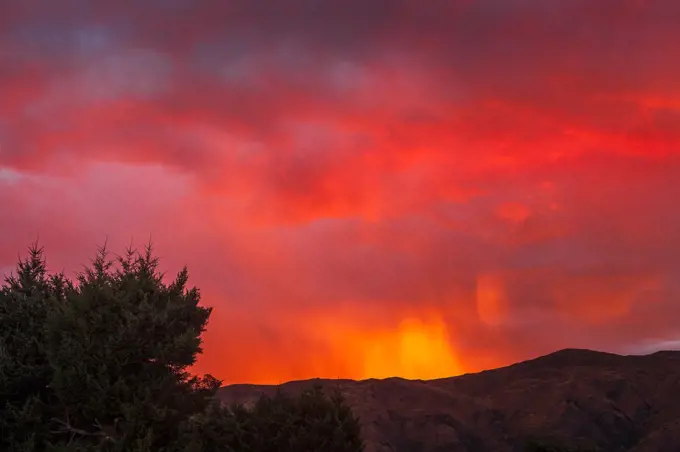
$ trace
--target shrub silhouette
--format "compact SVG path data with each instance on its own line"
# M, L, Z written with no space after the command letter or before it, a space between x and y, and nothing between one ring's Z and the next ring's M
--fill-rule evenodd
M190 446L187 450L192 452L207 451L276 452L314 451L335 452L347 452L362 451L364 447L360 437L359 423L338 392L327 397L318 387L294 397L278 392L274 397L262 396L250 409L238 404L228 408L214 404L205 416L193 424Z
M199 306L200 296L197 288L187 288L188 272L184 268L171 283L165 283L150 245L141 254L129 248L124 256L111 261L105 248L101 248L90 265L73 282L62 274L48 275L42 249L36 245L30 248L28 257L19 261L15 274L8 276L0 290L0 450L11 452L72 451L140 452L163 451L311 451L321 444L330 451L357 451L362 449L358 422L340 396L327 397L318 391L291 398L282 395L261 399L252 410L221 407L214 397L221 382L209 375L201 377L191 375L188 370L201 352L201 335L205 330L212 309Z

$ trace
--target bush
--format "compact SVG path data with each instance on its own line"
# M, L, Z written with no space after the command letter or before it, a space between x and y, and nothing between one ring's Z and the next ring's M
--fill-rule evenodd
M130 250L123 256L111 261L103 247L88 267L72 282L62 274L48 275L42 250L34 245L26 259L19 261L15 274L7 278L0 290L0 450L12 452L79 451L126 452L224 450L271 450L309 451L326 440L331 446L330 451L360 451L358 423L340 398L327 398L319 393L306 394L294 399L279 396L273 399L262 398L251 412L239 407L225 409L214 401L221 382L211 376L197 377L187 372L201 351L201 335L205 330L212 309L199 306L200 296L198 288L187 289L188 272L184 268L170 284L165 284L150 246L141 253Z
M262 396L250 409L238 404L228 408L214 404L210 413L193 424L190 452L196 451L281 452L312 451L337 452L355 452L362 451L364 447L361 440L358 419L354 416L341 395L337 393L327 396L318 387L294 398L278 391L274 397Z

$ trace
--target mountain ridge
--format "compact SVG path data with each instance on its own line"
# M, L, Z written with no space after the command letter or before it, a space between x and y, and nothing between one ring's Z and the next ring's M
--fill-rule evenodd
M665 350L645 355L622 355L585 349L569 348L495 369L432 380L410 380L397 377L364 380L316 379L291 381L280 385L229 385L220 389L219 396L224 403L250 403L261 394L273 394L278 390L294 393L317 385L323 388L340 390L361 420L368 452L493 451L519 451L527 441L536 439L550 442L598 447L603 451L660 452L680 452L680 351Z

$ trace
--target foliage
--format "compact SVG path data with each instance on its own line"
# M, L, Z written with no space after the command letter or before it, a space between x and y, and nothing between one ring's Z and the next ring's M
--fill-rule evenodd
M238 404L228 408L214 405L211 413L195 424L195 429L191 432L192 438L190 451L271 452L321 451L328 452L360 452L364 447L360 435L359 423L339 392L326 396L319 387L313 390L305 391L298 397L292 397L280 391L274 397L262 396L250 409Z
M46 451L127 452L221 450L293 450L301 452L327 441L331 451L360 450L358 423L340 398L326 398L318 392L291 399L280 396L259 401L251 412L240 407L226 409L216 403L214 398L221 382L210 376L194 377L187 371L201 352L201 338L212 310L199 305L200 295L197 288L187 288L188 273L185 267L170 283L165 283L150 245L141 254L131 249L122 257L111 260L104 246L74 282L62 274L48 275L42 249L36 246L31 247L28 258L19 261L15 274L7 278L0 290L0 450L11 452Z

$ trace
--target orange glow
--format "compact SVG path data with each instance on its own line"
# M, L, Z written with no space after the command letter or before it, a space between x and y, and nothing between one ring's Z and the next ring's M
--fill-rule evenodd
M295 336L289 332L284 332L273 342L268 342L261 336L249 331L245 318L234 319L230 322L218 312L215 321L222 325L229 324L230 333L247 341L249 347L245 349L222 338L223 331L209 328L206 338L209 344L216 343L223 344L222 352L227 353L235 358L231 363L216 363L211 361L209 356L196 365L196 372L206 372L218 366L225 370L221 376L228 383L243 381L261 384L276 384L286 381L313 378L349 378L356 379L397 377L417 379L440 378L454 376L478 367L474 359L468 360L469 367L463 365L455 349L455 340L443 319L431 310L420 314L411 313L401 320L380 319L353 309L345 312L340 311L334 316L317 313L295 318L282 317L277 320L283 331L289 325L295 329ZM305 343L305 349L297 348L296 343ZM243 368L235 363L247 363ZM275 348L278 353L272 353L270 348Z
M363 373L360 378L383 378L395 376L414 379L429 379L453 376L462 373L462 369L450 344L445 324L440 321L425 323L418 319L409 318L401 322L399 326L395 332L385 333L374 339L367 339L363 347Z

